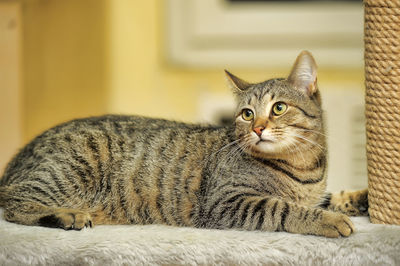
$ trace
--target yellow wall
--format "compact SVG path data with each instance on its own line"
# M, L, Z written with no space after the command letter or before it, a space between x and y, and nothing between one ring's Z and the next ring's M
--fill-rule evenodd
M22 138L21 133L21 129L22 125L21 120L22 116L21 107L21 63L21 12L20 4L13 2L0 2L0 175L6 164L14 153L16 148L20 146Z
M206 87L215 88L225 88L222 70L214 71L208 71L177 69L167 65L163 58L163 39L162 8L161 1L138 1L122 0L111 2L110 9L110 78L111 97L109 108L110 112L127 113L132 113L144 115L172 118L188 121L193 120L196 114L195 102L202 84L206 82Z
M24 38L23 44L24 50L24 97L23 102L24 108L23 131L24 141L28 140L50 126L75 117L100 114L107 111L106 106L107 96L106 49L107 41L104 29L107 24L104 1L96 0L70 0L66 1L50 0L28 0L23 2Z
M24 141L28 140L45 129L55 124L72 118L105 113L124 113L171 118L192 122L197 116L197 98L202 91L228 91L222 69L185 69L169 65L163 58L163 38L165 31L163 23L163 0L70 0L66 1L54 0L25 0L24 5L24 55L25 59L24 118ZM319 76L321 88L326 84L333 85L347 83L360 87L363 81L363 73L361 69L322 69ZM259 81L272 77L287 75L290 65L285 69L231 69L234 73L251 81Z

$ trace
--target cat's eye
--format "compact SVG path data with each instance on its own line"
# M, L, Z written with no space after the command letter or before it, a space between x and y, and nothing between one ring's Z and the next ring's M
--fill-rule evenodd
M282 115L287 109L287 104L286 104L282 102L277 102L279 103L275 103L272 110L274 115L277 116Z
M245 121L249 121L253 119L254 118L254 114L252 110L248 109L243 109L242 113L242 117Z

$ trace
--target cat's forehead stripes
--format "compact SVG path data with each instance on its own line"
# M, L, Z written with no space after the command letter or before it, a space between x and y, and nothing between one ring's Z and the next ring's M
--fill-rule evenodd
M260 104L264 104L264 105L273 100L274 96L274 94L271 94L266 91L262 92L261 90L261 93L257 94L252 94L248 96L247 104L253 106Z
M249 105L253 105L257 103L263 103L265 104L269 102L274 100L278 92L279 95L279 89L281 92L282 88L281 79L273 79L261 83L255 84L253 86L250 92L247 96L247 104Z

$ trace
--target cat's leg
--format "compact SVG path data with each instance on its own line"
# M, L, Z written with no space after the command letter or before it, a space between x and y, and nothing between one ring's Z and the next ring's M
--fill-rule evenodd
M236 228L248 230L283 231L294 233L309 234L330 237L348 236L354 231L354 227L349 217L340 213L328 211L318 208L312 208L298 205L292 202L287 202L279 198L272 197L248 196L241 195L223 200L219 206L214 206L210 211L209 223L210 227L225 228Z
M3 196L6 202L4 212L4 216L7 221L13 222L26 225L35 225L58 228L79 230L86 226L93 226L91 215L86 211L76 208L67 208L63 207L57 203L55 197L43 197L39 196L44 193L43 190L38 189L35 194L33 191L29 191L26 184L21 184L4 187ZM26 193L28 191L31 193Z
M46 227L59 228L67 230L80 230L85 227L93 227L92 218L88 212L75 209L69 209L45 206L39 203L31 202L18 202L18 204L11 204L6 207L4 212L4 216L7 221L13 222L26 225L37 225Z
M326 195L326 199L320 206L330 211L340 212L350 216L368 216L368 189L363 190L353 191L342 191L339 193L330 193Z

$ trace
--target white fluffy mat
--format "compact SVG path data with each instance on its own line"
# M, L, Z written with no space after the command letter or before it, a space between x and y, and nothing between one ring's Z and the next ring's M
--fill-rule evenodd
M152 264L163 265L309 265L400 265L400 226L380 225L371 224L366 217L352 218L358 231L348 238L330 239L320 237L282 233L210 230L189 228L177 228L157 225L143 226L97 226L92 229L85 229L81 231L68 231L39 227L22 226L4 221L2 208L0 210L0 265L139 265L148 265Z

